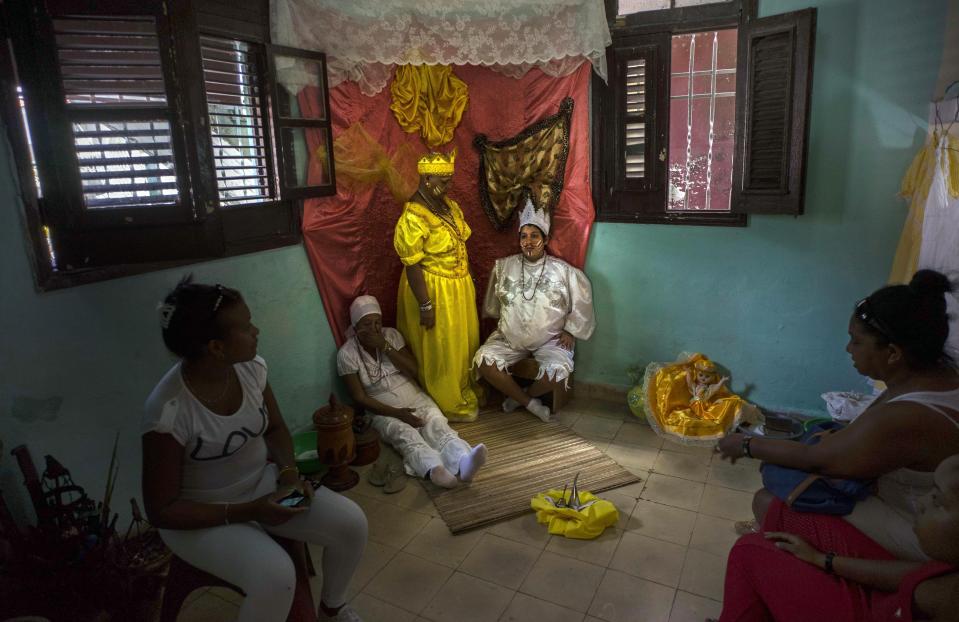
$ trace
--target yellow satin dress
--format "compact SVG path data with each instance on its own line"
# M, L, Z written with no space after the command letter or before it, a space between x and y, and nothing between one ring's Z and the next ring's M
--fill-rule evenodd
M694 398L687 384L686 374L697 360L707 358L701 354L694 354L690 358L671 364L650 364L643 387L645 415L650 426L662 436L667 437L684 444L711 444L728 434L740 421L744 414L744 407L749 408L749 403L733 393L724 385L708 400Z
M419 324L419 304L413 293L404 270L398 288L397 327L417 358L420 382L450 421L475 421L478 413L478 390L470 372L472 358L479 346L479 323L477 314L475 289L469 270L466 243L471 231L458 205L447 197L446 201L451 210L451 219L440 218L423 205L412 202L406 203L394 230L394 247L404 266L420 263L428 292L434 305L436 322L432 329L427 330Z

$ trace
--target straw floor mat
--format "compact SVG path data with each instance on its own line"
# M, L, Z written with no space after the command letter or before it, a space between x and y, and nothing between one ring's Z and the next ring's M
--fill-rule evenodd
M453 534L493 523L531 511L530 500L537 493L571 484L574 476L579 473L578 487L596 493L639 481L638 477L623 468L561 423L544 423L521 409L515 413L485 412L473 423L454 424L454 429L471 445L485 443L489 450L488 461L471 484L445 490L423 480L424 486L440 514Z

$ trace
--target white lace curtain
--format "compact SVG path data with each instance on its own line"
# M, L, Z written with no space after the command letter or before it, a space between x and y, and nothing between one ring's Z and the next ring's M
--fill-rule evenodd
M278 44L326 52L328 59L328 75L330 88L346 80L355 80L366 95L376 94L388 84L395 64L414 64L485 65L513 76L521 76L534 66L553 76L569 74L584 61L591 62L596 73L606 80L605 49L611 41L602 0L271 0L271 28L273 41Z

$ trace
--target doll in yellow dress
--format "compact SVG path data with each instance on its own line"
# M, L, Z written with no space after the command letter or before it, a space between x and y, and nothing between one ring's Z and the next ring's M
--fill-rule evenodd
M690 406L700 418L708 418L708 408L711 401L729 379L727 376L719 377L714 364L707 359L703 358L695 362L691 367L686 369L686 381L691 395Z
M684 444L712 445L738 425L743 419L754 420L757 414L756 408L730 391L726 385L728 377L720 377L713 362L700 353L680 357L679 361L667 364L653 363L647 367L642 391L646 418L650 425L659 435Z
M398 295L397 327L412 350L418 363L420 382L450 421L474 421L478 412L477 388L470 372L471 359L479 346L479 329L474 286L469 270L466 241L472 234L460 208L446 193L454 170L455 151L448 156L436 153L427 154L417 162L420 181L418 189L405 205L394 230L394 248L405 267L399 284Z

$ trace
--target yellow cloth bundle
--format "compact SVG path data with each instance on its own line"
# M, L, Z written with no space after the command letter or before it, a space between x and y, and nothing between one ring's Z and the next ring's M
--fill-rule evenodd
M599 498L587 491L580 491L578 495L580 504L586 506L579 510L569 507L557 507L557 502L569 503L573 492L552 489L544 493L537 494L531 501L531 506L536 512L537 521L542 524L548 524L548 533L576 539L593 539L601 535L606 528L616 524L619 517L617 509L611 502Z
M445 65L400 65L396 70L394 79L391 85L392 102L390 106L401 128L408 133L419 133L428 147L435 148L451 141L455 129L459 124L469 99L467 85L453 73L452 67Z

